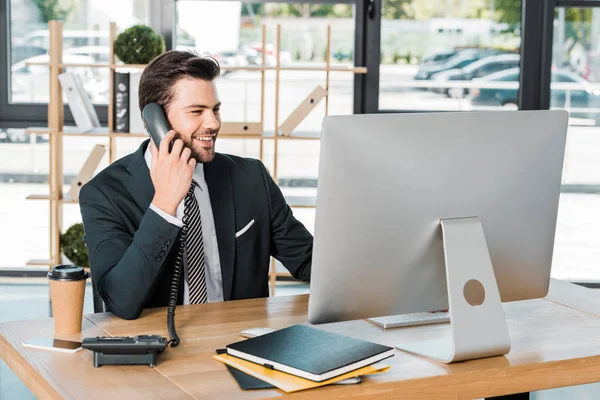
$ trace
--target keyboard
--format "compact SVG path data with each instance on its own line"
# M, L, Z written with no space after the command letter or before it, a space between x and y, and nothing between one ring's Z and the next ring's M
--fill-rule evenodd
M436 312L432 313L428 312L423 312L421 313L415 313L381 317L367 319L368 321L377 325L385 329L430 324L449 322L450 320L449 312Z

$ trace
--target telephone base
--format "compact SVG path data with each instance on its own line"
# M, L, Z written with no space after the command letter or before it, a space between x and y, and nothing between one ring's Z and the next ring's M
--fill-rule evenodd
M144 354L106 354L99 352L94 352L94 367L97 368L103 365L148 365L151 367L156 367L157 352L155 352Z

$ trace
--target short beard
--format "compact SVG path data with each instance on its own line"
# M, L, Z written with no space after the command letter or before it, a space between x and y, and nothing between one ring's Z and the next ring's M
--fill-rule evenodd
M191 151L190 159L191 158L195 159L198 163L208 163L212 162L215 156L216 134L214 139L213 146L210 150L202 149L205 151L199 151L194 147L193 138L184 137L178 134L176 139L180 139L184 142L184 146L189 148Z

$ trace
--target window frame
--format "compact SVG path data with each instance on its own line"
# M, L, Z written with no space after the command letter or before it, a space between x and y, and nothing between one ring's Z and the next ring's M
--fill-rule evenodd
M369 10L369 4L376 0L241 0L242 3L269 3L302 4L310 3L319 4L345 4L354 5L354 21L355 27L354 50L354 65L358 67L365 67L373 69L374 67L368 63L368 59L365 59L366 53L365 48L368 43L372 44L375 39L372 32L368 31L368 25L366 21L368 17ZM373 77L369 77L368 74L354 74L353 97L353 113L358 114L365 113L364 94ZM180 0L169 0L173 2L173 7L169 8L173 13L172 17L166 17L172 21L172 42L175 47L177 41L176 34L176 22L175 18L176 2ZM181 0L182 1L206 1L204 0ZM212 0L215 1L232 1L230 0ZM161 2L161 0L149 0L152 1ZM376 68L378 71L378 63Z
M39 103L18 103L14 104L9 102L9 90L10 84L9 63L0 63L0 127L10 127L45 126L47 122L47 104ZM164 36L167 50L175 48L176 42L176 0L147 0L148 25ZM379 36L367 31L368 25L366 21L369 4L376 0L353 0L346 2L355 5L354 19L355 23L355 39L354 60L356 66L366 66L377 70L379 66L365 60L365 45L378 42ZM0 40L0 59L9 60L10 28L10 0L0 1L0 32L6 32L5 40ZM363 74L354 74L354 113L365 113L364 101L366 88L376 79L377 75L367 77ZM248 3L277 3L300 4L310 2L310 0L241 0ZM104 105L94 105L100 121L105 126L108 122L108 107ZM75 124L68 105L64 107L64 118L65 124ZM317 0L323 4L342 4L344 0Z
M48 118L47 103L11 103L9 99L10 95L9 91L11 82L9 62L0 62L0 128L23 128L33 126L46 126ZM173 16L175 12L169 12L169 7L174 7L174 0L147 0L148 24L165 37L167 49L172 48L172 31L167 29L169 15ZM6 38L0 41L0 60L9 60L10 56L11 24L10 19L10 0L0 1L0 37ZM108 105L93 105L102 125L108 125ZM76 124L68 105L64 105L64 124L69 125ZM161 13L165 15L162 23L160 19Z
M521 46L520 50L521 58L521 68L519 94L519 109L548 109L550 100L550 72L552 49L552 34L554 9L557 3L570 3L576 0L522 0L522 14ZM365 107L368 113L390 113L441 112L433 110L379 109L379 91L380 87L379 72L379 61L381 57L380 40L382 0L373 0L376 10L376 18L368 19L367 29L377 33L372 35L377 37L376 45L369 46L366 56L367 60L377 60L377 65L372 65L367 75L368 88L365 93ZM600 3L600 1L591 1L590 3ZM585 0L577 0L578 4Z

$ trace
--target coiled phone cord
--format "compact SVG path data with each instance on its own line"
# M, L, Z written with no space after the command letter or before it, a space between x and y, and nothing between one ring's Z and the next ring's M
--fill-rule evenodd
M187 225L185 224L187 215L184 215L184 225L182 229L180 240L180 246L176 258L170 290L170 297L168 305L167 320L168 331L171 338L167 344L175 348L180 342L180 341L176 331L174 322L175 310L177 304L179 287L183 263L183 253L185 245L185 241L187 234Z
M175 309L177 304L179 288L179 284L183 267L183 257L188 229L189 211L192 208L187 204L191 201L190 192L193 197L194 183L192 183L190 191L186 197L184 206L183 225L180 237L180 244L178 252L177 252L170 292L170 297L168 305L167 320L168 331L171 338L167 344L173 347L175 347L181 342L177 334L174 321L175 315Z

